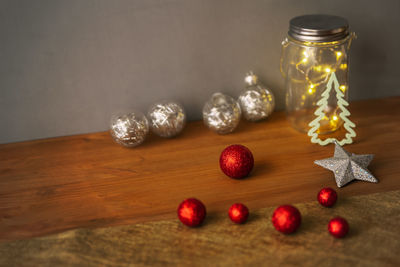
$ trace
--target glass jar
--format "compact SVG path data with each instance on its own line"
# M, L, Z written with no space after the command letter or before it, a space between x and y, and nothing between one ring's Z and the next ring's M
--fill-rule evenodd
M302 132L306 132L310 129L309 124L315 117L314 113L317 107L317 103L321 99L321 95L327 88L327 84L330 77L334 73L338 81L340 90L344 93L344 99L348 101L348 54L352 39L355 37L355 33L349 33L349 29L347 20L338 16L324 15L304 15L291 19L288 35L282 43L281 68L281 73L285 79L286 97L286 109L288 118L292 126L296 129ZM317 134L327 134L335 131L340 128L343 123L338 106L336 95L333 89L328 98L328 104L323 111L324 115L320 122Z

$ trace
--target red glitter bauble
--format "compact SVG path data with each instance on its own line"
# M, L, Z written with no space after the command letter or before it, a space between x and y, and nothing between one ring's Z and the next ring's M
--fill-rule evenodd
M223 150L220 156L220 160L219 161L221 170L229 177L238 179L246 177L251 171L254 165L254 160L253 156L251 152L247 147L240 145L230 145Z
M249 215L249 211L247 207L244 205L240 203L234 203L230 208L228 214L230 218L234 223L241 224L247 221Z
M331 188L322 188L318 194L318 202L322 205L326 207L330 207L334 205L336 203L337 199L337 194L335 190Z
M296 207L289 205L282 205L275 209L275 210L272 216L272 222L277 231L287 234L295 232L300 225L301 223L301 215L299 211Z
M347 235L347 234L349 230L349 226L347 222L344 218L338 217L334 217L336 218L331 219L328 224L328 230L331 235L337 238L341 238Z
M194 198L189 198L180 203L177 210L178 217L181 222L186 225L191 227L195 227L201 225L206 215L206 209L203 203L200 201Z

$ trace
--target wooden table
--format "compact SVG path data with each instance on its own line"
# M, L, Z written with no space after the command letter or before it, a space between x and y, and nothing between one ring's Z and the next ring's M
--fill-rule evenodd
M224 214L233 202L243 202L253 211L282 204L315 201L316 194L320 188L327 186L336 188L332 173L313 164L314 160L332 156L333 145L323 147L310 143L308 137L292 129L286 120L283 112L276 112L266 121L258 123L242 122L234 133L227 135L218 135L210 131L200 122L190 122L179 137L172 139L162 139L153 135L141 146L131 149L121 147L114 143L107 132L63 137L0 145L0 239L4 242L41 236L78 228L92 228L169 220L176 222L176 208L183 199L194 196L204 202L211 217ZM351 120L357 124L355 143L344 148L356 154L371 153L376 155L369 169L381 181L377 184L362 182L354 182L337 190L341 197L400 190L400 96L385 99L351 102ZM251 149L255 158L255 167L250 177L243 180L234 180L223 175L218 166L218 157L225 146L236 143L245 145ZM344 134L339 131L335 135Z

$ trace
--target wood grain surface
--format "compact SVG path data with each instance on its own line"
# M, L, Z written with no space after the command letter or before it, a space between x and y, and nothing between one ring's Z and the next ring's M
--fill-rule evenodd
M201 199L210 213L226 211L233 202L243 202L252 210L273 205L314 200L319 189L324 186L336 187L332 172L312 164L314 160L332 156L333 145L323 147L310 143L308 137L290 128L283 112L276 112L266 122L250 123L242 121L237 131L228 135L218 135L210 131L200 122L190 122L179 137L172 139L164 139L152 136L141 146L131 149L124 148L114 143L107 132L0 145L0 240L13 240L43 235L80 227L95 227L143 222L175 218L177 205L185 198L194 197ZM400 97L351 103L351 120L357 123L355 144L346 146L347 150L356 153L371 153L376 155L370 166L372 173L381 181L377 184L362 182L354 182L337 191L343 196L356 195L400 189ZM250 147L255 158L255 167L250 177L243 180L234 180L223 175L219 168L218 161L220 153L226 146L237 143ZM336 135L344 134L340 130Z
M339 200L333 208L322 207L316 200L296 205L302 214L302 224L295 234L285 235L276 231L270 222L273 209L272 207L252 211L248 222L242 226L231 223L226 213L209 214L201 228L189 228L183 225L176 219L122 226L93 229L77 229L54 235L30 239L0 243L0 266L364 266L400 266L399 250L400 246L400 191L389 192L358 196L346 197L339 193ZM330 219L338 214L348 220L350 227L349 235L342 239L336 239L328 234L327 224Z

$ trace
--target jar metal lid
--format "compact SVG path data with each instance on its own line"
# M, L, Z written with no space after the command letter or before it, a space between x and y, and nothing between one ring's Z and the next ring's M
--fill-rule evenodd
M324 42L337 41L347 37L349 34L349 26L348 21L344 18L338 16L318 14L312 15L305 15L296 17L290 20L289 26L289 30L288 35L295 39L300 41L315 42Z

